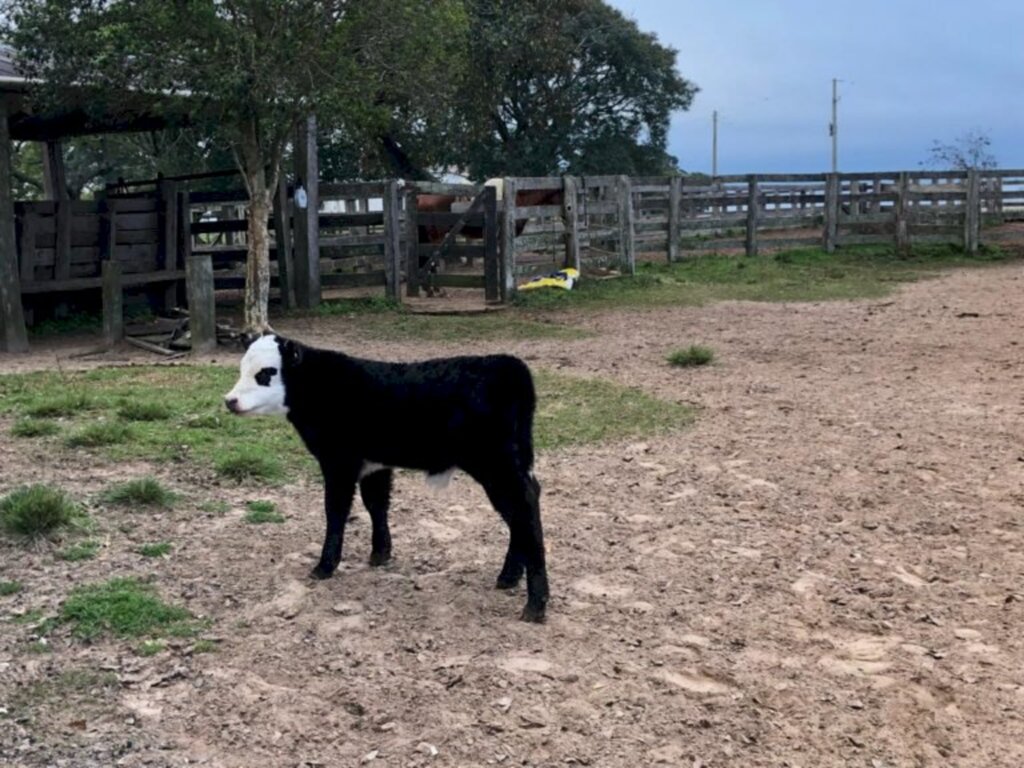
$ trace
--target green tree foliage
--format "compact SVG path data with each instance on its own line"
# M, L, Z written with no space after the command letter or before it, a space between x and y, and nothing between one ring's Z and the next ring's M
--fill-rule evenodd
M284 153L298 123L314 112L353 136L381 135L397 119L413 125L434 110L453 54L461 47L461 4L455 0L392 0L384 4L372 0L4 0L5 34L17 50L19 67L39 84L35 94L48 108L71 103L105 115L163 114L176 116L193 125L210 125L231 149L251 199L245 311L246 327L256 330L268 328L269 254L266 224Z
M466 0L472 26L467 83L459 110L466 137L465 164L475 178L502 175L546 175L560 172L649 174L663 172L675 166L675 160L664 152L671 112L688 108L698 89L675 71L676 51L659 43L654 35L641 32L633 22L600 0Z

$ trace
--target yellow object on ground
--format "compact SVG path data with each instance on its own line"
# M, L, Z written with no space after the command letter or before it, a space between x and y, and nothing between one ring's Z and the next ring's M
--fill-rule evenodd
M567 268L550 274L536 277L519 286L519 290L530 290L545 287L552 287L561 288L565 290L571 290L579 279L579 271L573 268Z

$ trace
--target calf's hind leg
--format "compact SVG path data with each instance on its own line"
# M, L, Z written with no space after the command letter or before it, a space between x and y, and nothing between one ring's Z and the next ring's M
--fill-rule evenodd
M391 558L392 545L387 516L389 505L392 480L392 470L384 469L365 476L359 483L361 498L370 515L372 523L372 549L369 562L371 566L379 566L388 562Z
M540 485L530 473L515 472L489 479L482 483L492 504L508 525L510 534L509 548L496 585L500 588L509 588L517 583L526 569L528 600L522 614L523 621L543 622L549 594L539 501Z

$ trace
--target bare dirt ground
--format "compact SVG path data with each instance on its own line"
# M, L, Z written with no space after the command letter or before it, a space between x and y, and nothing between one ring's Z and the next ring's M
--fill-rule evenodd
M0 599L2 611L53 610L72 585L119 575L155 576L163 595L213 619L214 653L191 653L191 640L144 659L127 643L55 641L53 654L26 655L9 623L0 623L0 707L34 694L32 719L0 719L0 757L16 766L572 766L1018 766L1024 764L1024 530L1021 524L1024 412L1021 395L1024 282L1016 265L951 273L904 287L888 300L810 304L733 303L576 317L596 335L581 340L447 345L355 342L342 319L294 322L280 329L312 342L392 359L501 348L565 373L605 377L702 408L696 425L668 438L544 453L539 458L553 597L545 627L516 621L524 596L491 590L504 551L505 535L481 491L458 474L448 492L433 494L416 475L398 477L392 518L396 560L383 570L368 568L369 523L361 511L354 516L340 577L318 584L305 579L321 541L320 489L311 483L256 493L217 482L203 471L188 479L159 467L124 467L31 453L20 441L0 440L0 491L36 478L61 483L80 496L96 491L112 476L154 471L188 494L232 503L227 515L183 507L151 517L132 516L133 530L107 520L102 556L86 563L59 562L50 552L0 544L0 577L24 582L23 594ZM672 370L663 361L668 350L693 343L710 344L719 358L705 370ZM283 526L243 526L241 503L254 495L275 500L289 517ZM103 672L103 682L66 695L39 685L77 668ZM132 554L138 541L173 540L174 556L155 563ZM54 364L46 350L13 363L20 368Z

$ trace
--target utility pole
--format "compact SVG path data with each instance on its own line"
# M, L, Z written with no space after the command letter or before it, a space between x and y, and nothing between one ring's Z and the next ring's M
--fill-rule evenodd
M718 173L718 114L717 110L713 110L713 126L712 149L712 176L713 178L717 177Z
M838 115L837 110L838 96L837 87L838 79L832 78L832 100L831 104L832 112L832 116L830 125L831 147L831 167L832 173L836 173L838 168Z

